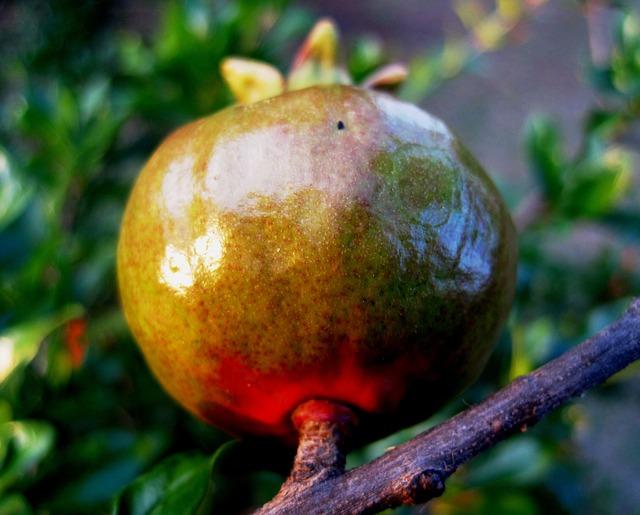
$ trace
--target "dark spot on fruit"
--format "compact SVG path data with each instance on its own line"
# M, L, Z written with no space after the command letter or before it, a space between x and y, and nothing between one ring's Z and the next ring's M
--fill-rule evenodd
M340 119L337 124L337 128L338 130L342 130L345 129L345 124Z

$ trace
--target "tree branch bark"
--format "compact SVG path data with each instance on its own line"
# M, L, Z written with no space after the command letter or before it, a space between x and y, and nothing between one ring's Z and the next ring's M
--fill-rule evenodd
M621 318L594 336L528 375L522 376L478 405L468 409L438 426L393 449L374 461L339 475L329 474L326 480L316 481L266 505L258 512L262 515L303 514L352 514L375 513L384 509L409 504L421 504L443 493L445 480L461 465L511 435L531 427L546 414L572 398L599 384L634 361L640 359L640 299L634 301Z

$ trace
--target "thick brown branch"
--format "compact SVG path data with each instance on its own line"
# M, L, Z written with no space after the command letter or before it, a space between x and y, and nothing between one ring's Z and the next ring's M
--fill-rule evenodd
M335 477L315 482L265 506L261 514L349 514L372 513L404 504L421 503L441 494L444 488L444 480L462 464L507 437L533 425L545 414L588 389L602 382L634 361L640 359L640 300L636 300L620 319L590 339L530 374L518 379L480 404L463 412L442 424L385 454L372 462Z

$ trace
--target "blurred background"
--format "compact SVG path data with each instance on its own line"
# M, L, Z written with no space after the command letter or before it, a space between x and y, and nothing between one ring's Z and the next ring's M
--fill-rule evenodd
M640 148L640 2L562 0L404 0L286 0L134 1L0 1L0 515L105 513L124 514L239 513L260 505L277 492L285 467L261 445L233 442L224 434L193 419L171 401L152 378L132 340L118 305L114 261L119 222L130 187L144 162L161 139L177 126L229 104L232 98L218 76L218 63L230 53L266 60L285 70L295 49L318 16L332 16L343 31L342 57L357 80L385 62L404 61L410 66L410 78L396 93L446 120L482 162L508 202L521 235L517 299L509 323L480 382L430 420L351 454L349 467L365 462L556 356L614 320L640 291L640 184L637 153ZM399 508L395 513L472 514L640 514L640 367L635 365L611 379L607 384L460 469L448 482L445 495L425 507Z

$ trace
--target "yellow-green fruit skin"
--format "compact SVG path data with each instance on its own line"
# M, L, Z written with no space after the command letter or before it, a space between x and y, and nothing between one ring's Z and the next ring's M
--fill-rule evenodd
M292 437L291 412L307 399L332 399L355 408L361 419L361 439L371 439L423 419L476 378L486 361L512 302L516 256L513 224L499 195L486 174L443 123L418 108L384 94L349 86L317 86L246 105L233 106L178 129L159 146L138 177L124 214L117 257L119 287L126 319L151 369L168 392L193 414L234 434Z

